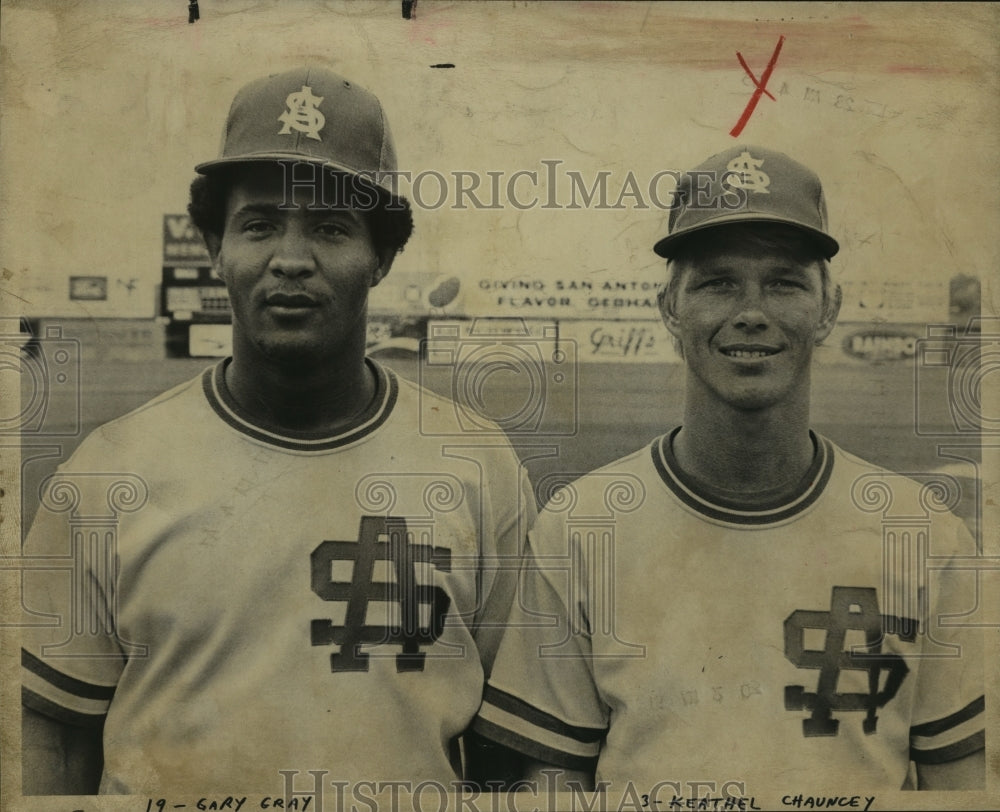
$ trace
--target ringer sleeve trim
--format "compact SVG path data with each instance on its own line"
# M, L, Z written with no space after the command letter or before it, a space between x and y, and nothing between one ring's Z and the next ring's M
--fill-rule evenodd
M80 712L68 709L49 700L26 687L22 687L22 704L26 707L51 718L79 727L92 728L100 727L104 722L106 714L102 713L93 714Z
M979 731L960 741L949 745L931 750L922 750L911 748L910 755L913 761L920 764L939 764L956 760L979 751L985 748L985 730Z
M606 729L571 725L541 710L513 695L496 688L491 685L487 685L484 696L484 701L500 709L523 719L538 728L587 744L591 744L601 741L606 733Z
M108 702L113 698L115 691L115 686L102 686L80 680L60 672L26 650L22 649L21 663L24 668L60 690L81 698L98 700Z
M593 773L596 769L598 756L589 757L570 754L544 745L524 736L513 732L480 717L475 720L473 727L478 733L491 740L516 750L530 757L546 763L566 769L583 771Z
M985 696L980 696L958 711L943 718L912 726L909 735L925 737L934 736L956 727L984 712L985 708Z

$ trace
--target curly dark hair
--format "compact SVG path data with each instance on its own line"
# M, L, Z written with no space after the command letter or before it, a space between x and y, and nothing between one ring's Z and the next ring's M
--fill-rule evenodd
M394 254L401 251L413 232L413 220L410 204L405 198L392 195L368 179L333 170L326 170L327 183L323 185L324 199L332 205L348 205L361 210L367 219L375 248L379 253L388 252ZM211 234L221 239L225 228L226 207L234 176L234 169L222 167L208 174L198 176L191 183L188 210L194 224L203 235ZM333 195L327 194L332 189Z

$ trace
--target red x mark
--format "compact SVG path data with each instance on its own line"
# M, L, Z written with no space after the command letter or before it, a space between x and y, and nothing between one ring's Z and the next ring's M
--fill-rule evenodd
M775 100L773 95L766 88L781 49L784 38L780 36L772 56L765 69L760 80L754 75L744 59L741 53L737 52L737 57L741 65L753 82L756 88L743 113L730 133L731 137L738 137L749 120L762 95L766 94L770 99Z

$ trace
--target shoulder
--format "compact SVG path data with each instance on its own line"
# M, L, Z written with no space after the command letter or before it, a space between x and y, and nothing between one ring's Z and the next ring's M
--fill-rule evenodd
M455 416L456 405L451 400L436 393L424 386L377 362L373 362L395 380L399 393L400 400L429 413L425 420L430 418L430 413L442 413L441 420L446 421L450 418Z
M490 456L494 455L509 456L514 454L508 435L501 426L476 410L472 404L450 399L388 369L387 374L394 380L398 391L395 415L398 419L411 421L414 440L442 445L462 445L467 452Z
M835 472L841 485L849 485L854 500L863 499L865 493L879 488L886 498L893 501L902 500L924 504L925 509L940 512L949 511L948 505L958 498L959 482L956 476L944 469L902 472L890 470L870 462L841 448L828 439L822 438L835 454Z
M652 464L650 445L642 448L588 472L554 472L539 479L536 489L540 503L544 505L538 520L539 525L562 522L575 516L601 516L614 517L635 511L647 500L656 477Z
M947 464L932 470L902 472L889 470L846 451L830 441L825 440L835 453L834 478L836 498L846 501L861 514L870 514L881 522L906 523L928 522L933 524L936 544L943 544L941 534L949 539L948 545L966 552L976 543L959 513L969 502L971 491L974 510L975 479Z
M388 371L398 384L400 401L418 412L422 427L427 433L444 436L451 434L488 434L500 431L498 426L492 421L477 413L471 405L454 401L394 371Z
M167 390L129 412L94 429L78 447L66 465L74 467L95 464L110 457L122 459L122 455L145 449L148 454L150 449L168 447L175 442L179 432L188 435L196 428L205 424L210 414L203 392L203 378L211 372L210 367L192 378Z

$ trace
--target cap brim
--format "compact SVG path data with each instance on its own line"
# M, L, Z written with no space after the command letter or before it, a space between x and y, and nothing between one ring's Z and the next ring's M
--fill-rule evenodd
M393 190L388 183L389 179L388 174L382 183L377 182L370 171L361 171L323 159L298 153L288 153L270 152L221 158L195 165L195 172L204 175L229 167L242 165L284 162L307 163L360 178L370 182L372 186L395 200L406 200L403 196Z
M357 176L364 174L370 175L372 173L362 173L353 168L337 164L321 158L297 153L267 152L225 157L201 163L195 166L195 171L201 174L205 174L216 169L239 164L289 162L308 163L325 167Z
M830 259L838 253L840 245L837 241L825 233L812 226L787 218L751 212L725 214L724 215L674 233L663 238L654 245L653 249L656 254L664 258L670 258L678 244L692 234L709 229L738 223L759 222L784 224L804 231L816 241L826 259Z

